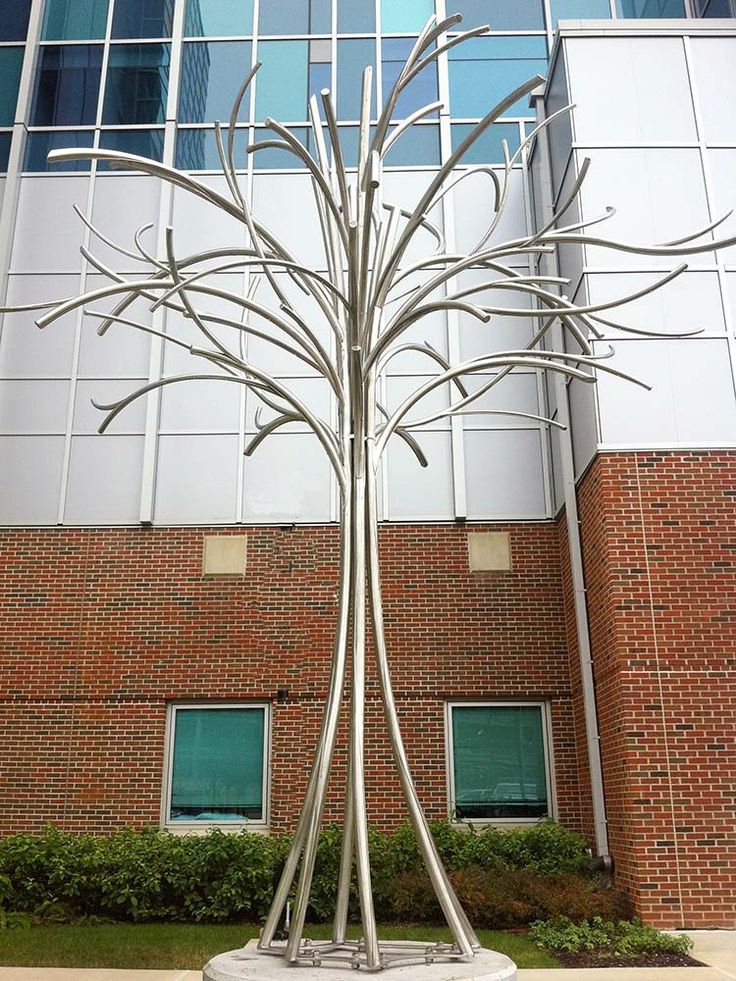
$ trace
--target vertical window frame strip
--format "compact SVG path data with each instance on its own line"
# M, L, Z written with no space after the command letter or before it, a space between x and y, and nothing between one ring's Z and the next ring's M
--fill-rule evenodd
M206 833L214 829L236 833L242 830L264 833L269 833L271 825L271 798L272 778L271 771L272 749L273 707L269 700L249 702L211 701L168 702L166 706L165 736L160 813L160 827L172 834ZM199 710L239 709L263 709L262 793L263 797L263 819L259 822L250 822L245 819L240 822L193 821L174 823L170 819L176 727L176 716L178 711Z
M455 699L445 701L445 758L447 805L448 820L455 825L471 825L475 827L491 826L512 828L533 826L546 819L556 820L558 816L551 716L551 705L549 699L481 700L469 700ZM466 708L483 708L536 707L540 709L542 738L545 767L545 784L547 795L548 815L537 818L510 817L496 818L457 818L454 813L455 793L453 723L452 713L455 707Z

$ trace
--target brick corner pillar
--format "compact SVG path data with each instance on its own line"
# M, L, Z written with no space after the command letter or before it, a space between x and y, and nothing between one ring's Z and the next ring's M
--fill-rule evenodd
M736 927L736 451L651 452L599 454L581 482L578 493L611 851L616 862L616 883L629 892L642 919L658 927Z

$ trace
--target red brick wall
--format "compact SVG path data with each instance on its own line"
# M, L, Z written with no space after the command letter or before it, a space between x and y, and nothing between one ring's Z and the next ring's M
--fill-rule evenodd
M662 927L736 927L736 593L734 581L736 542L736 452L654 452L603 454L596 459L578 490L612 854L616 861L618 883L630 891L643 918Z
M123 825L141 826L159 821L167 701L189 699L274 699L278 685L289 687L289 702L273 705L272 827L279 829L294 826L320 721L336 613L337 529L327 526L248 528L248 568L242 580L205 579L201 574L204 529L24 529L0 531L0 684L3 746L0 831L39 831L47 821L74 831L107 832ZM456 525L394 525L381 528L387 633L397 700L420 795L432 818L447 814L443 704L449 698L547 698L551 700L559 817L579 827L578 734L572 709L556 526L550 523L511 525L513 573L469 573L466 529ZM380 721L376 679L368 679L369 806L372 821L390 827L405 818ZM344 751L340 751L327 818L337 820L344 779Z

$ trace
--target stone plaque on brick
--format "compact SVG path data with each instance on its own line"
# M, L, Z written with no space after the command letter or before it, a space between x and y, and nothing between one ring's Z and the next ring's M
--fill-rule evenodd
M468 534L469 567L472 572L493 571L511 571L510 535L506 532L477 532Z
M203 575L208 576L241 576L245 573L246 557L246 535L217 536L207 535L204 540Z

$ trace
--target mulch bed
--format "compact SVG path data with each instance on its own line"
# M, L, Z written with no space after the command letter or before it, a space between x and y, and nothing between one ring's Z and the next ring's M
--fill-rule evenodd
M707 966L687 955L671 953L661 953L642 958L616 958L609 955L586 951L577 953L563 952L555 952L554 956L566 968L631 967L702 967Z

